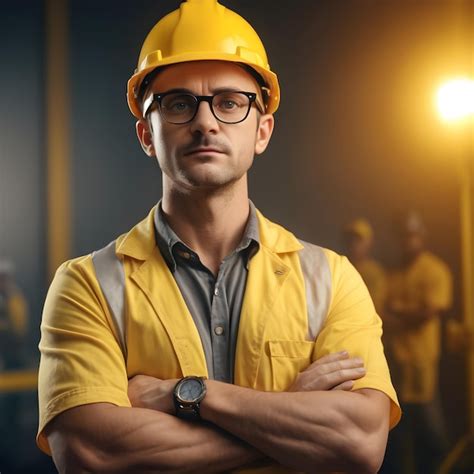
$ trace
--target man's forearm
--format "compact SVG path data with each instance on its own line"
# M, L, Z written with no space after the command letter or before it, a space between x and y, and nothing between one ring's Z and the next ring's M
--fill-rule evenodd
M425 323L439 316L439 312L435 309L428 308L424 308L416 311L392 311L391 313L392 317L397 319L399 323L403 328L410 329L414 329L419 327Z
M337 391L327 392L267 393L212 381L207 381L208 392L201 408L202 417L252 445L282 464L295 469L313 472L316 468L357 472L376 472L383 457L388 429L389 407L388 398L382 393L370 390L365 393Z
M251 447L218 428L206 423L196 423L186 422L167 414L140 408L122 408L107 404L92 404L74 408L58 416L47 431L48 439L52 449L54 459L60 472L76 473L89 472L182 472L216 472L233 469L250 463L262 457L260 453Z

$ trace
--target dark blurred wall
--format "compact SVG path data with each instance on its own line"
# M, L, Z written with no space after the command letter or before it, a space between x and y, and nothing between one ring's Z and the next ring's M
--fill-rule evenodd
M36 340L46 284L45 278L45 240L44 165L44 118L43 95L44 83L43 68L44 60L43 53L44 31L42 2L25 0L21 2L0 2L0 147L0 258L8 258L15 264L17 282L24 291L30 307L30 326L32 333L32 340Z
M44 94L44 7L41 1L23 0L19 2L0 1L0 233L0 258L11 260L15 266L15 277L26 298L29 308L29 329L24 351L16 346L18 353L17 362L29 368L36 368L38 357L37 345L39 334L39 325L47 282L45 276L46 257L45 252L45 210ZM36 449L34 437L37 425L37 396L34 389L18 393L6 394L0 392L0 471L5 473L26 472L48 472L49 461Z
M158 18L176 7L176 2L169 1L126 2L108 1L72 0L71 5L71 41L72 115L73 235L73 254L79 255L101 247L129 228L144 217L161 195L161 175L156 163L143 153L136 138L134 117L130 114L126 101L126 83L136 66L142 40Z

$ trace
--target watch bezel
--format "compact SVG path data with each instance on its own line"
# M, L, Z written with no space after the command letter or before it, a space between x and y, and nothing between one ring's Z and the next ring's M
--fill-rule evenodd
M178 381L173 391L173 396L176 414L180 418L191 420L200 420L200 403L205 397L207 390L203 377L193 376L187 376ZM201 391L200 395L191 401L181 398L180 393L181 388L190 380L195 380L199 381L201 387Z
M198 403L203 399L206 392L206 387L202 377L194 376L188 376L181 379L176 385L174 391L174 395L179 402L188 405ZM195 398L191 400L186 400L180 396L180 392L185 385L190 381L198 381L201 387L201 393Z

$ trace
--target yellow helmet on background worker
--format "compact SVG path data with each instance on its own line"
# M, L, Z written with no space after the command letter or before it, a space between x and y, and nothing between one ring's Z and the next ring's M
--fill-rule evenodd
M130 110L137 119L143 117L140 93L142 84L147 75L157 68L168 65L197 60L220 60L241 63L253 69L264 80L262 84L266 113L272 114L277 110L280 99L280 91L277 76L270 68L264 47L258 35L249 23L236 13L219 4L217 0L188 0L181 3L179 8L165 16L155 25L146 38L141 50L137 68L128 82L127 99Z
M351 234L356 235L362 238L371 240L373 236L373 231L371 226L369 222L365 219L361 218L357 218L348 223L345 227L344 230L346 234Z

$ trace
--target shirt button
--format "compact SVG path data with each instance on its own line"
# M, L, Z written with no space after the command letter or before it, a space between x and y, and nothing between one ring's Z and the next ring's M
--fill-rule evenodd
M215 334L218 336L222 335L224 332L224 328L221 326L216 326L214 329Z
M219 296L219 291L218 287L215 287L214 291L214 295L217 296Z

